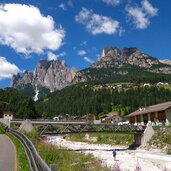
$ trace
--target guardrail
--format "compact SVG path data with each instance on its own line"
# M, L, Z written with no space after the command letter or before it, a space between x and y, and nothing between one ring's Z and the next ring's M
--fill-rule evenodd
M51 169L49 167L40 156L32 142L22 133L13 129L8 129L7 132L8 132L14 136L18 139L19 139L23 146L26 152L30 167L31 171L51 171Z

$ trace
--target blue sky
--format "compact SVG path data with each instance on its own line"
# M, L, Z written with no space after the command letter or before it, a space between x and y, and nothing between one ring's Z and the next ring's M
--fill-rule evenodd
M75 67L79 70L90 66L93 61L96 61L105 46L122 48L127 47L137 47L142 51L152 56L162 59L171 59L171 24L170 20L171 16L171 0L159 0L96 0L48 0L3 0L0 9L0 87L5 87L9 86L11 76L19 71L21 72L25 70L33 71L39 60L44 59L48 60L53 59L65 60L65 61L69 68Z

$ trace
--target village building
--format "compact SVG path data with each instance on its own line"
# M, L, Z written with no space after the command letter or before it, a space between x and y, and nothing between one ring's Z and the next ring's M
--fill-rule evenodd
M163 103L162 103L155 105L150 106L145 108L141 108L138 110L126 116L129 120L129 123L132 124L139 124L143 125L148 123L149 122L153 123L154 124L167 124L171 123L171 101Z
M11 119L13 119L13 113L11 112L3 112L3 119L13 120Z
M122 117L118 115L114 115L112 116L108 116L101 119L102 121L106 121L108 123L113 123L118 124L116 123L122 122Z
M116 123L122 122L123 118L119 115L117 114L119 113L113 112L109 112L111 113L101 116L100 118L102 122L113 123L118 124Z

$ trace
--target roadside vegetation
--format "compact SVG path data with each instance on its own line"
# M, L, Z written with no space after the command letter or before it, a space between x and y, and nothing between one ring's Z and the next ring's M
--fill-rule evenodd
M86 142L94 144L102 144L119 145L124 145L128 146L132 144L133 144L134 140L134 136L133 135L125 134L121 134L105 133L94 133L90 134L69 134L65 136L66 139L72 141L82 142Z
M104 166L101 165L102 162L99 160L93 157L93 155L89 154L87 155L67 149L61 148L61 147L50 144L44 143L42 139L39 138L39 132L38 128L36 128L31 132L26 134L35 145L37 149L40 153L42 157L48 165L55 164L57 167L58 171L79 171L77 170L84 171L108 171L108 168Z
M163 127L155 128L155 133L151 140L150 139L149 146L153 148L157 148L161 149L168 154L171 154L171 126L166 126L168 127Z
M10 139L11 139L14 144L16 148L17 156L18 167L18 171L30 171L30 169L26 154L24 149L19 140L16 139L16 138L9 134L7 134Z
M105 167L101 165L101 161L93 157L93 155L89 154L85 155L77 152L75 152L72 150L64 149L60 147L52 145L45 144L41 142L40 142L38 146L38 150L41 154L44 160L46 161L48 165L52 164L56 164L58 169L58 171L108 171L107 167Z
M4 125L0 124L0 134L4 134L5 133L5 129Z

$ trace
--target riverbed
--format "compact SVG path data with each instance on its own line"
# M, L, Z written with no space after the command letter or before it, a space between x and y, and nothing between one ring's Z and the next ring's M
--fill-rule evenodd
M59 136L53 136L47 138L46 142L49 143L62 147L62 148L71 149L75 151L80 152L87 154L89 153L95 155L93 156L99 158L102 162L102 164L107 166L110 168L114 168L114 166L118 165L121 170L122 171L134 171L137 167L141 168L142 171L171 171L171 156L158 151L152 150L154 151L147 151L143 149L131 150L127 149L127 147L123 146L113 146L105 144L92 144L81 142L72 142L64 139L63 137ZM117 153L116 160L115 162L112 154L112 150L115 148Z

